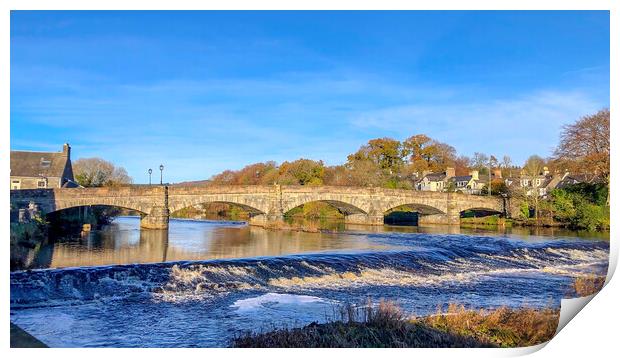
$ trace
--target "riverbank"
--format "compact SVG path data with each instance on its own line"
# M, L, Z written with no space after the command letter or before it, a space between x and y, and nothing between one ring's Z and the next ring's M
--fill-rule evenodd
M415 317L406 317L393 302L381 302L375 308L369 301L366 306L360 309L350 305L340 307L340 320L320 324L315 322L301 328L289 329L282 329L254 334L250 333L233 338L230 347L261 348L405 348L460 348L499 347L506 348L532 346L546 342L554 337L559 319L559 309L536 309L524 307L519 309L512 309L504 307L493 310L476 310L466 309L463 305L450 304L445 312L440 310L435 314L419 318ZM603 288L605 276L587 275L575 278L572 287L576 296L581 297L597 293Z
M382 302L375 308L365 308L360 310L347 305L341 309L342 320L320 324L315 322L301 328L289 329L281 329L270 332L254 334L249 333L232 339L231 347L260 348L339 348L343 347L370 348L437 348L520 347L536 345L550 340L555 333L559 318L559 309L535 309L527 308L515 309L501 308L491 311L466 309L462 306L450 305L446 311L422 318L405 317L397 306L390 302Z
M20 269L24 269L27 265L28 253L36 249L47 236L47 224L41 220L31 220L33 221L23 223L11 222L10 225L10 267L11 271Z

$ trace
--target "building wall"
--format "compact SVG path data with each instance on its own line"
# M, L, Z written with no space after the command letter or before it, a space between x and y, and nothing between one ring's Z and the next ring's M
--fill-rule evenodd
M10 176L10 190L21 189L28 189L51 188L60 188L62 185L60 178L56 177L43 177L45 178L37 177L26 177ZM47 184L44 186L39 186L39 182L44 182ZM19 184L14 182L19 181Z

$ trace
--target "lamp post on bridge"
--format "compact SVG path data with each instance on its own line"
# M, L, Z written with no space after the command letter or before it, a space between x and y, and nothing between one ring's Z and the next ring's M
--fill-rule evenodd
M152 169L150 168L148 169L149 179L149 187L151 184L151 179Z
M160 185L163 185L163 171L164 167L163 164L160 164L159 168L160 170Z

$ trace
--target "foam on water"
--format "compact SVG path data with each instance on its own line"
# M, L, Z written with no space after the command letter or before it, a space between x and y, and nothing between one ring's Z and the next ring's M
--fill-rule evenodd
M297 306L318 303L327 303L327 300L317 297L304 295L284 294L270 292L260 296L237 300L230 307L235 308L240 313L244 313L248 311L251 311L268 306L278 305L295 305Z
M121 299L128 296L145 295L161 301L174 302L199 299L207 300L239 291L268 291L272 288L287 289L343 289L349 287L376 286L438 286L452 282L463 283L483 280L500 275L541 273L573 276L607 269L608 242L559 241L531 244L518 244L495 238L467 238L479 245L453 246L455 237L443 236L436 240L427 236L427 249L353 254L322 254L268 258L184 262L64 269L37 270L11 273L11 307L69 304L101 299Z

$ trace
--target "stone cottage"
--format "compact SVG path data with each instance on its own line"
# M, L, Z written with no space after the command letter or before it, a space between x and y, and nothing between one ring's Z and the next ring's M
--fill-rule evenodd
M11 151L10 158L10 190L29 189L59 188L64 187L78 187L74 179L70 155L71 149L69 144L65 143L61 152L43 152L21 151Z

